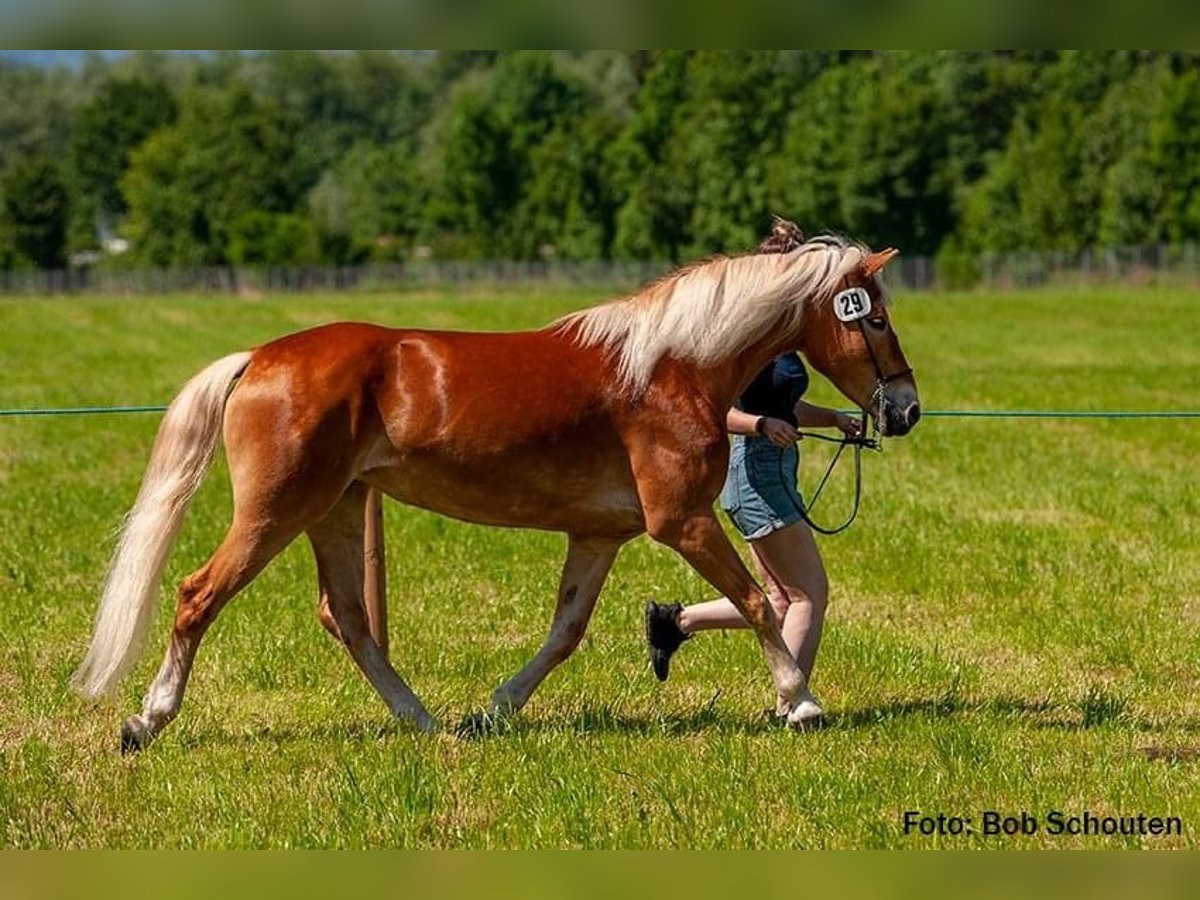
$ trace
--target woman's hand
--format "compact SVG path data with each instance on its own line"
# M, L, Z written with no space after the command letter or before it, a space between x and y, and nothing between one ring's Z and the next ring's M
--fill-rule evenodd
M797 430L785 420L769 417L762 417L761 426L757 429L759 433L777 447L786 448L801 440L801 436Z
M836 413L836 419L835 426L848 438L854 438L862 436L862 424L860 419L852 417L840 411Z

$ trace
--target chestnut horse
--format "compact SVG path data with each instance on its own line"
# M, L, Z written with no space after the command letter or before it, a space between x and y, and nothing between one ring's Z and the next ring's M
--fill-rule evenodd
M121 733L123 750L140 749L176 716L201 638L225 604L297 536L306 532L316 557L322 617L393 713L430 732L438 725L370 636L364 610L364 503L370 485L399 501L474 523L566 532L568 548L549 636L531 661L494 691L482 720L520 710L550 671L569 656L579 643L620 546L643 532L678 552L703 578L738 607L760 642L775 686L779 711L798 727L812 695L783 642L769 604L715 518L712 504L724 481L728 458L725 413L754 374L781 351L796 350L871 416L882 435L905 435L919 415L915 382L889 322L879 272L897 251L874 252L841 238L818 238L782 254L717 257L683 269L626 298L569 315L540 330L520 333L457 333L342 323L309 329L215 361L186 384L164 415L137 500L126 521L104 592L88 654L73 678L76 689L90 699L113 691L137 660L152 615L167 554L223 432L235 507L227 535L209 560L180 584L170 645L140 713L125 720ZM831 299L849 287L862 287L874 302L868 323L839 321Z

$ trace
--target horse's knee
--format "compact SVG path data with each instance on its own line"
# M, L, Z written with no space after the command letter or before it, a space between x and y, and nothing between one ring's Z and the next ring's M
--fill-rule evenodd
M582 621L572 621L563 623L554 629L547 648L552 659L556 663L561 662L570 656L580 644L586 632L587 623Z
M661 514L646 516L646 532L652 539L687 556L704 552L720 529L715 520L709 517Z
M775 616L778 623L782 623L793 600L790 594L786 594L775 590L770 590L767 594L768 602Z
M771 597L764 592L756 591L745 600L745 608L740 612L750 627L756 630L766 627L769 621L774 620L777 627L781 628L787 605L785 601L781 607L776 607Z
M683 523L676 518L664 516L646 516L646 532L655 541L669 547L676 548L681 548L683 541L684 530Z
M559 645L564 655L568 655L574 651L582 641L586 630L586 624L582 622L573 622L566 626L562 631L560 637Z

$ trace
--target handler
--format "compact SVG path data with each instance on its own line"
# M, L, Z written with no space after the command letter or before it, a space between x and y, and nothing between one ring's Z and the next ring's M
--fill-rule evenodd
M727 477L720 501L739 533L745 538L787 647L807 680L811 678L821 636L828 595L826 572L812 532L803 518L804 505L796 486L799 427L836 427L849 437L860 435L861 423L842 412L808 403L801 398L809 386L808 372L797 353L779 355L753 379L726 415L726 425L733 438ZM725 597L693 605L647 603L645 619L646 634L652 667L659 681L667 680L670 659L680 645L698 631L749 627L732 602ZM759 252L787 252L802 243L803 236L795 224L777 218L771 236L758 248Z

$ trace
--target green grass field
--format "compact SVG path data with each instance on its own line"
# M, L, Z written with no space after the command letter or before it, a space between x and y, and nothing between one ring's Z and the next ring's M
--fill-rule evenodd
M544 683L512 732L479 742L415 735L393 721L351 661L315 622L315 570L306 543L297 541L218 619L203 647L180 718L146 753L125 759L116 752L119 721L135 709L163 653L174 584L203 561L225 529L231 504L223 464L217 464L194 503L174 552L149 652L115 703L91 707L68 693L67 678L82 655L115 530L136 493L158 415L0 419L0 843L6 847L852 847L1196 846L1200 839L1200 737L1200 485L1200 421L1043 421L926 419L912 435L865 459L865 501L856 526L821 543L834 590L814 687L833 715L826 731L796 735L769 722L773 688L750 633L704 634L680 650L669 683L659 686L646 666L640 623L645 598L702 600L711 593L677 556L641 537L622 551L581 650ZM1093 293L903 296L893 312L927 408L1198 409L1200 320L1195 293L1112 289ZM160 404L210 359L304 326L350 317L400 325L481 329L527 328L601 298L597 292L522 295L0 300L0 407ZM565 542L560 535L475 528L389 503L386 511L394 663L445 722L476 709L542 642ZM1093 837L1047 834L1047 813L1179 816L1185 832L1171 837ZM942 836L903 832L905 810L969 817L976 833ZM984 810L1037 817L1036 834L987 837L980 832ZM843 470L839 486L817 518L838 519L848 498ZM809 444L804 472L811 485L827 448ZM1181 752L1181 759L1148 759L1146 747ZM821 383L812 398L835 403L833 390Z

